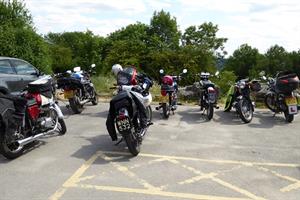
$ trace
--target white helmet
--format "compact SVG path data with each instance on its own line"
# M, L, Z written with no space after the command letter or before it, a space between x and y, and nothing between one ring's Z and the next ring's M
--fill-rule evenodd
M122 66L119 64L114 64L112 67L112 74L113 72L116 77L118 73L123 70Z

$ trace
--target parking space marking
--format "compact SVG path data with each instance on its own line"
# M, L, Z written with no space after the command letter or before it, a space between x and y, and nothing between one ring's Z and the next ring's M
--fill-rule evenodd
M222 186L245 196L247 198L240 198L217 196L175 192L166 191L169 185L155 186L149 183L130 170L130 169L137 168L145 164L137 164L131 167L121 165L111 157L108 155L130 156L130 153L125 152L103 151L98 151L79 168L49 199L52 200L60 200L69 188L74 188L93 189L105 191L142 194L169 197L174 197L188 199L217 200L227 200L231 199L236 200L249 199L262 200L265 198L257 196L246 190L223 180L216 176L230 172L245 166L252 167L271 174L282 179L287 180L293 183L279 190L282 192L286 192L300 188L300 180L280 174L273 170L269 169L265 167L282 167L295 168L300 166L300 164L286 163L267 163L229 160L212 160L196 158L148 154L140 153L139 156L151 158L153 159L145 163L149 164L167 161L173 164L180 166L184 169L189 171L195 174L195 176L185 180L173 183L172 184L177 184L181 185L190 184L204 179L208 179L221 185ZM136 188L118 187L106 185L100 185L82 184L81 181L93 179L96 175L87 176L83 176L84 174L89 168L98 158L105 160L116 169L128 177L134 180L145 188L142 189ZM205 173L195 168L180 162L181 161L196 161L208 163L223 164L227 164L236 165L232 168L215 172Z
M248 166L261 166L280 167L286 167L295 168L300 167L300 164L288 163L272 163L254 162L244 161L224 160L215 160L196 158L190 157L170 156L163 155L149 154L141 153L138 155L143 157L160 158L164 158L174 160L180 160L199 161L209 163L229 164L243 165ZM131 154L126 152L108 151L101 151L105 154L115 154L127 156Z
M83 184L79 184L78 186L85 189L94 189L98 190L115 192L132 193L149 195L156 196L172 197L182 199L186 199L205 200L252 200L248 198L241 198L227 197L208 195L203 195L187 193L169 192L165 191L153 190L144 189L130 188L121 187L107 186L93 185Z

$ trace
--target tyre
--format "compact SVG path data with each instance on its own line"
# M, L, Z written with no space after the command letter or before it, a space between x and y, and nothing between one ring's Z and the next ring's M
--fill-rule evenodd
M251 101L250 101L246 99L243 99L239 101L238 112L243 122L247 123L251 122L251 121L253 117L253 112L252 105Z
M134 156L137 156L139 154L140 150L140 144L135 136L131 133L130 134L126 134L123 136L125 140L130 153Z
M209 103L207 109L206 107L206 111L207 119L210 120L213 118L214 111L214 107L213 104Z
M288 111L285 111L284 114L286 122L291 123L294 119L294 115L288 113Z
M267 94L264 99L264 102L268 109L272 111L272 112L276 112L276 107L274 95L270 94Z
M93 93L94 93L92 101L91 101L93 105L97 105L99 101L98 96L95 90L96 89L93 89Z
M80 114L83 110L83 105L80 104L80 102L79 97L75 95L73 98L69 99L69 103L72 110L75 114Z
M163 117L164 119L168 119L170 114L169 107L167 103L163 103L162 106L163 113Z
M152 109L150 105L146 107L147 114L146 112L147 116L147 121L150 122L152 121Z
M9 159L14 159L22 155L24 150L24 149L23 145L22 147L16 142L18 141L10 142L6 141L8 140L6 136L4 127L0 125L0 153L5 157Z
M64 119L59 118L58 121L58 131L59 135L64 135L65 134L67 130L66 125Z

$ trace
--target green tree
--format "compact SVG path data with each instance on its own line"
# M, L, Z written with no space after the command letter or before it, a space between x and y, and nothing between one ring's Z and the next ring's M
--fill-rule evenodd
M249 77L251 71L253 71L258 68L257 67L258 61L259 60L261 56L259 53L258 49L254 48L253 48L247 44L243 44L236 50L234 52L232 56L230 56L225 64L225 70L233 71L238 77L239 79Z
M29 12L22 1L13 0L11 1L0 1L0 55L4 56L15 57L23 59L28 61L41 70L47 73L51 73L51 60L49 56L49 50L47 44L40 35L36 33L32 22L32 18Z
M149 32L148 30L149 38L149 45L153 48L157 50L161 51L165 49L170 49L174 50L179 48L179 42L181 34L178 28L177 22L175 17L172 18L169 12L164 12L166 11L162 10L159 12L155 11L151 20L150 23Z

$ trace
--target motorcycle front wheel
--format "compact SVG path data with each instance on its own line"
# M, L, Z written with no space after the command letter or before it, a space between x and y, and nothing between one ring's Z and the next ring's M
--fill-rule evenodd
M146 112L147 116L147 121L150 122L152 121L152 109L150 105L146 107L147 114Z
M97 105L99 101L98 96L94 88L93 89L93 97L91 101L93 105Z
M252 105L251 101L250 101L246 99L243 99L239 101L238 110L239 115L243 122L247 123L251 122L251 121L253 117L253 112Z
M24 150L24 146L20 146L16 140L12 141L10 141L5 133L5 129L4 127L0 125L0 133L1 131L0 138L0 153L5 157L9 159L14 159L22 155ZM21 129L20 127L15 130L15 134L16 133ZM25 138L21 138L19 139L23 139Z
M274 96L270 94L267 94L264 99L264 102L268 109L272 111L273 112L275 112L276 111L276 107L275 100Z
M206 108L205 113L206 115L208 120L211 120L213 118L214 110L214 105L211 103L210 103L206 106L205 110Z

